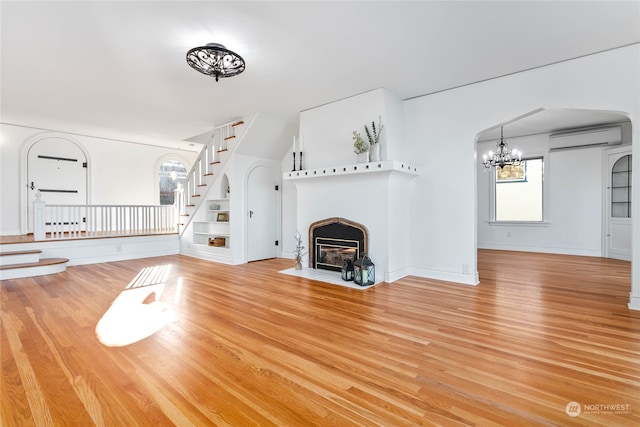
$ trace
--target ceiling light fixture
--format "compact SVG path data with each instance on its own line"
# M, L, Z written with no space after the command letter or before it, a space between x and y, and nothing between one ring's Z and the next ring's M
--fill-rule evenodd
M501 131L500 140L496 142L497 150L495 153L491 151L483 156L483 160L482 164L487 168L496 167L504 168L506 166L519 166L522 162L522 158L521 160L522 153L514 148L511 152L508 151L507 144L504 139L503 134L503 126L501 126Z
M189 50L186 55L186 62L193 68L201 73L214 77L217 82L220 78L231 77L242 73L245 69L245 63L242 57L235 53L227 49L223 45L216 43L210 43L205 46L196 47Z

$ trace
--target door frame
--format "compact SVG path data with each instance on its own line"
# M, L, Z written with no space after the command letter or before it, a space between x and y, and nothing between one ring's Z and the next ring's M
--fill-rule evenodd
M29 213L28 162L28 154L32 146L44 139L51 138L57 138L66 140L77 146L83 153L87 162L86 179L86 195L87 203L90 204L91 198L91 174L90 172L92 164L89 153L81 143L68 134L56 132L43 132L28 138L22 145L20 153L19 193L19 198L20 202L18 207L20 222L20 234L27 234L29 229L28 219Z
M249 179L252 172L259 167L265 167L272 175L279 188L276 195L276 234L279 244L276 253L277 258L282 256L282 237L281 232L282 210L282 183L280 169L275 167L274 164L266 161L259 161L252 164L246 170L246 174L244 178L244 210L243 214L244 222L244 247L243 262L247 264L249 257L249 221L248 217L249 201Z
M610 216L611 194L610 188L611 182L611 173L609 163L609 157L612 155L620 155L620 157L627 155L633 155L632 145L626 145L608 149L602 151L603 155L602 161L603 167L603 199L602 222L602 257L606 258L610 258L609 249L609 224ZM633 215L630 219L632 229L633 227ZM633 246L632 251L629 261L633 258Z

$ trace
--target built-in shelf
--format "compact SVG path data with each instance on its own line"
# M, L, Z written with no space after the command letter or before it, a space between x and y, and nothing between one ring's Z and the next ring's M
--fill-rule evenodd
M418 168L410 164L396 160L384 160L384 161L337 166L297 171L287 172L283 173L283 180L294 180L335 176L361 174L381 172L399 172L417 176L421 174Z
M197 244L220 248L230 248L230 230L229 226L230 216L230 198L221 198L219 199L211 199L206 201L205 221L194 221L193 226L193 242ZM223 244L213 244L214 239L221 241Z

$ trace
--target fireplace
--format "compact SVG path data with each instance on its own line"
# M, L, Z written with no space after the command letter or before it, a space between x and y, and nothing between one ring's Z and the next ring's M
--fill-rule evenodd
M368 232L365 226L361 224L341 218L334 217L315 222L309 227L309 266L315 269L322 269L334 271L340 271L344 262L348 259L355 261L361 253L368 251Z

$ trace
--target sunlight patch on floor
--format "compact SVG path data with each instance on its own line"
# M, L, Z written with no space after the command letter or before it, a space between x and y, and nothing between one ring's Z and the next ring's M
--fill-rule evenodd
M96 335L99 341L106 346L113 347L119 347L132 344L152 335L160 330L165 326L175 320L171 307L166 303L159 301L164 291L171 265L160 265L143 269L136 276L115 299L107 311L98 322L96 328ZM179 293L175 294L179 301Z

